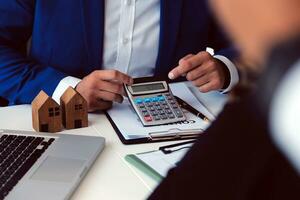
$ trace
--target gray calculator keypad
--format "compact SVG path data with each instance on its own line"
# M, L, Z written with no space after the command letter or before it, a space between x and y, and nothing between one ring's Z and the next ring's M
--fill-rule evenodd
M164 93L166 94L162 94L144 97L138 97L134 98L134 102L140 113L146 122L152 122L157 121L157 122L161 121L166 120L184 119L184 115L175 98L169 93Z

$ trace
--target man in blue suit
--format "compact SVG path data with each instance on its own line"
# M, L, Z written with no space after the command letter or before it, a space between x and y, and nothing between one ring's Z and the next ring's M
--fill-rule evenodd
M122 83L132 84L132 77L149 76L160 76L175 79L182 76L191 81L203 92L215 90L229 91L238 80L238 74L234 64L230 61L235 54L228 41L217 27L212 17L205 0L138 0L33 0L0 0L0 96L8 99L10 105L26 103L30 103L40 90L43 90L57 100L68 86L76 88L88 101L89 111L109 108L113 102L122 102ZM217 53L216 57L212 56L204 51L206 47L213 47ZM26 44L30 37L32 38L30 52L26 52Z

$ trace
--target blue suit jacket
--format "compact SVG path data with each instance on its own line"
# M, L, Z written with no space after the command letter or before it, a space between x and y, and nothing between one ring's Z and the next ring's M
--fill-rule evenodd
M104 23L104 0L0 0L0 96L4 97L9 100L10 104L30 103L41 89L51 96L60 80L67 76L82 78L94 70L101 69L102 63ZM161 27L159 53L156 65L155 75L165 76L169 70L177 64L178 60L187 54L202 51L208 46L212 47L216 50L223 50L219 53L231 58L235 52L229 48L230 45L222 33L217 29L207 4L207 0L161 0ZM32 35L32 45L28 55L26 53L26 43Z

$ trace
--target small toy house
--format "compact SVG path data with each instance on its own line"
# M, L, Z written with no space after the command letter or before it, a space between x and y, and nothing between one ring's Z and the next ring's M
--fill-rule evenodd
M85 99L75 90L71 87L69 87L60 98L60 103L63 115L62 120L63 126L67 129L80 128L89 126L88 125L88 118L87 103Z
M61 131L62 127L62 117L60 107L56 102L43 91L41 91L35 98L32 102L32 118L33 128L38 132L57 132Z

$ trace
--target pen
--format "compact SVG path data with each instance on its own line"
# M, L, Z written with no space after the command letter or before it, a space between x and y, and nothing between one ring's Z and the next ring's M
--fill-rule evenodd
M205 121L210 122L211 120L199 111L190 105L180 98L176 96L175 97L178 102L180 106L181 107L187 110L198 117Z

